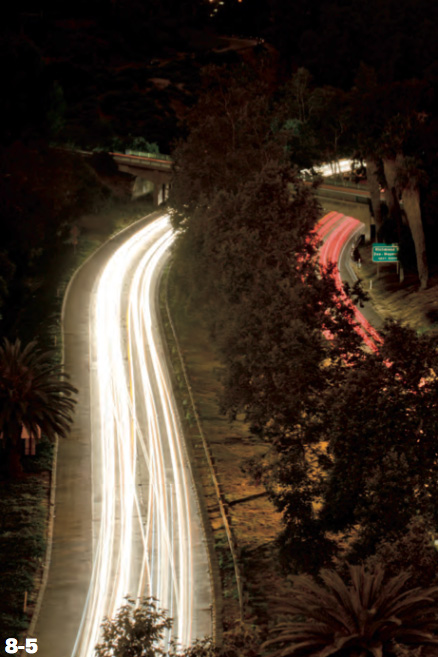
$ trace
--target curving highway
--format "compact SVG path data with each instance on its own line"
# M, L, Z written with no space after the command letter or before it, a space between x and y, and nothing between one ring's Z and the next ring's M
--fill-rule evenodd
M382 324L381 320L374 316L371 323L364 313L373 312L368 308L363 313L354 305L344 291L341 273L342 267L352 269L349 263L351 246L363 231L363 224L358 220L338 212L332 211L322 217L317 223L315 229L316 238L322 242L319 254L320 262L324 270L333 265L333 275L338 291L339 299L345 304L352 308L354 313L354 328L369 348L375 351L382 342L382 338L372 324Z
M211 634L211 591L208 556L198 506L159 331L157 299L160 274L166 262L174 238L168 216L164 215L142 228L123 243L108 260L97 279L91 297L90 319L91 411L93 562L91 581L79 630L71 657L93 657L103 616L113 616L126 597L154 596L175 621L171 637L186 647L195 638Z
M157 215L146 224L142 222L108 243L79 270L67 295L63 317L66 367L80 391L80 401L69 440L59 443L56 515L49 582L36 628L40 652L47 657L93 657L103 616L113 616L127 595L136 598L152 594L175 620L172 637L186 646L196 638L212 634L211 604L212 596L209 561L204 533L173 394L158 324L158 284L174 238L167 215ZM349 260L349 246L362 227L359 221L332 211L317 222L316 233L323 244L319 253L323 267L333 263L340 298L345 299L341 280L342 260ZM360 310L355 313L357 328L372 349L381 339Z
M127 595L136 598L152 594L175 620L171 637L186 647L196 638L211 634L211 590L208 555L195 492L160 336L158 320L158 284L174 238L167 215L162 215L133 234L115 250L102 269L92 290L89 323L91 375L90 380L91 413L93 561L91 581L81 623L71 657L92 657L99 636L100 624L104 616L113 616ZM344 293L339 265L363 227L359 220L331 211L318 222L315 232L321 241L320 260L323 267L334 265L333 273L342 302L352 304ZM377 349L382 338L361 311L354 307L355 328L370 348Z

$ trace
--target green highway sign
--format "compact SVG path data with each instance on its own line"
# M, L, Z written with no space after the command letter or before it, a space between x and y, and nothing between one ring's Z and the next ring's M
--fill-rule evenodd
M399 244L386 244L376 243L372 245L372 262L398 262Z

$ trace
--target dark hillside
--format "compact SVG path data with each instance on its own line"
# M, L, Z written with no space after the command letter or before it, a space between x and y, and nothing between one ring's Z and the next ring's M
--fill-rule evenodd
M70 17L49 12L39 14L25 13L20 16L21 37L17 41L28 44L40 54L45 78L57 87L62 97L62 124L57 135L57 141L84 148L114 148L115 143L129 146L132 138L139 137L158 144L162 152L169 152L174 141L179 135L178 124L188 108L193 105L200 87L200 69L209 64L231 64L241 62L240 44L229 45L228 41L220 37L210 28L201 30L194 20L176 24L175 18L165 14L155 16L153 20L142 14L133 21L120 8L120 15L107 14ZM254 42L245 51L258 45Z

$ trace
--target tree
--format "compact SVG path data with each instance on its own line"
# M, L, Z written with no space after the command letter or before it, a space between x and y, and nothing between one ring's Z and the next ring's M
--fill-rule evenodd
M211 332L224 367L222 409L231 418L243 413L252 433L262 437L287 465L283 470L275 464L271 470L271 495L285 515L285 537L299 532L300 554L308 556L308 545L319 536L320 556L328 545L312 508L315 481L308 480L308 460L313 459L314 440L309 434L303 439L303 427L309 424L324 390L336 380L338 369L346 359L353 362L362 342L351 326L351 311L339 303L339 294L331 274L318 268L318 246L311 233L320 211L311 189L305 186L295 170L283 162L283 151L271 133L267 102L262 99L251 108L238 100L251 98L247 89L242 90L235 79L232 86L224 89L221 79L214 92L209 91L208 112L199 112L199 121L179 151L172 198L174 222L181 232L176 244L173 277L178 287L188 291L206 311ZM193 175L201 160L204 164L197 176ZM307 450L304 460L297 460ZM326 340L324 331L333 337ZM288 559L294 563L297 554Z
M173 640L168 641L168 634L173 625L173 620L169 618L166 612L158 607L155 598L145 597L137 601L130 599L117 611L113 619L106 618L102 625L102 640L95 648L95 657L257 657L259 653L257 649L260 644L258 629L251 624L244 624L240 627L226 632L221 646L216 646L212 639L208 637L196 640L188 647L182 648Z
M279 356L278 374L273 377L274 382L283 384L279 391L267 378L261 379L259 409L269 403L270 416L265 412L266 423L259 426L259 431L270 444L264 460L252 465L253 472L267 488L274 503L283 515L284 528L280 540L283 562L290 571L317 572L320 567L329 565L335 556L357 562L375 553L378 544L389 537L392 542L403 536L411 519L418 514L429 517L434 525L438 522L435 500L438 493L438 451L436 443L437 422L438 356L436 339L427 335L417 336L414 331L395 323L388 325L384 333L384 343L377 353L359 352L346 367L346 349L319 364L319 377L310 377L315 367L310 354L310 334L301 339L296 321L292 324L294 336L303 347L285 353L285 361L296 365L284 379L281 375L286 369ZM260 372L267 359L260 359ZM273 354L279 350L273 339ZM262 382L268 382L264 397ZM290 398L283 392L288 387Z
M401 214L399 200L401 196L403 203L403 207L415 246L417 268L420 281L420 289L426 289L429 276L423 223L420 202L420 188L428 178L422 167L416 147L412 148L412 144L417 144L422 127L423 119L418 109L420 101L421 86L413 82L402 86L394 85L395 89L404 100L403 114L399 111L388 118L378 146L379 152L382 158L386 181L389 194L388 198L390 203L389 209L399 218Z
M425 588L438 583L438 552L433 540L436 535L434 522L419 515L415 515L407 525L405 530L400 536L394 536L389 526L388 532L384 539L377 545L375 553L365 561L367 568L373 568L378 564L383 565L387 577L395 576L402 571L410 572L410 586Z
M358 77L357 84L352 95L353 107L353 121L350 128L357 137L357 147L367 160L370 188L373 195L373 206L375 214L378 201L377 182L380 178L379 169L383 166L385 198L388 205L390 216L397 221L400 242L402 218L401 200L415 246L418 273L422 289L427 286L428 272L425 241L420 202L420 190L424 189L427 178L421 160L424 153L422 146L422 134L426 129L427 114L422 111L426 103L427 85L417 80L410 80L402 83L378 84L375 74L363 67Z
M117 612L114 619L105 619L102 625L102 642L96 646L96 657L167 657L168 651L164 648L163 641L167 632L172 626L172 620L168 618L165 612L157 608L154 598L143 598L137 606L135 600L129 599Z
M68 382L66 374L62 372L62 367L53 363L51 352L41 352L34 340L23 347L19 339L12 343L5 339L0 349L0 432L9 475L15 477L20 476L22 472L20 456L22 443L21 438L23 429L36 440L43 434L52 439L58 434L65 437L71 423L77 389Z
M391 322L384 331L384 344L377 354L367 354L353 367L344 369L337 384L327 391L322 404L319 427L320 438L328 441L325 471L327 475L321 512L321 521L329 531L353 531L350 549L357 559L372 554L377 543L385 538L389 531L399 534L404 533L406 526L414 514L431 515L436 523L435 497L438 493L436 482L438 474L438 452L436 444L437 385L436 372L438 367L436 339L425 335L418 337L413 330Z
M381 206L379 174L379 162L374 159L371 155L367 155L365 162L367 175L367 179L370 195L377 235L378 235L382 226Z
M378 567L369 573L363 566L349 566L350 582L345 582L335 571L325 570L321 573L322 586L309 576L302 575L293 579L294 587L290 597L277 602L278 612L286 617L273 631L276 636L265 643L262 648L275 647L272 657L382 657L394 657L398 654L396 644L414 649L420 646L438 646L438 622L436 608L438 597L438 587L407 589L406 584L409 579L409 574L402 572L386 581L384 569Z
M430 83L424 80L384 81L375 69L361 64L354 85L349 94L350 116L348 133L351 149L357 152L366 162L372 205L378 232L381 227L379 186L383 185L385 198L391 220L396 222L399 242L403 243L406 219L415 245L416 259L421 288L427 287L428 273L426 246L422 214L423 198L427 188L428 176L425 172L435 168L428 154L434 149L429 146L434 143L436 129L431 118L432 112L430 101Z
M399 155L397 161L397 176L396 181L397 185L401 191L401 197L404 209L415 246L417 266L421 289L426 289L429 276L428 262L426 252L426 245L422 217L420 198L420 187L426 183L427 179L427 175L421 166L421 164L415 157L404 157Z
M0 254L0 276L4 278L9 292L2 315L0 334L11 336L19 335L25 343L37 335L42 336L47 325L47 317L54 302L61 268L65 269L72 247L66 243L73 225L83 213L95 213L109 200L110 192L99 180L94 170L76 154L59 149L50 149L40 143L37 149L26 148L22 143L17 142L12 146L0 152L0 242L10 264Z
M250 177L271 159L281 159L282 151L279 144L272 138L270 101L266 84L258 78L256 72L243 65L230 72L224 67L208 67L205 72L203 85L205 89L198 102L186 118L187 139L179 143L173 154L174 164L174 176L170 199L172 218L175 227L185 229L184 219L192 218L196 210L201 213L218 191L235 192Z
M333 163L335 171L340 156L344 155L344 147L343 142L349 120L349 114L350 110L347 100L347 96L342 90L335 87L324 86L316 88L312 93L311 104L311 114L310 118L314 133L317 135L317 145L320 161L325 163L329 162Z
M313 91L312 78L309 71L303 68L299 68L280 90L279 99L276 106L274 123L278 131L282 131L286 138L286 147L292 166L298 166L302 169L311 168L319 158L320 154L318 150L317 137L313 129L311 121Z

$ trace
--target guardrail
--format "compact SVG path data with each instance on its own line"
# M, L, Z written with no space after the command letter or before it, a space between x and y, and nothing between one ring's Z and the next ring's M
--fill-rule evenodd
M345 200L366 205L369 205L370 201L369 191L365 190L361 190L362 194L356 193L360 190L352 190L350 192L348 186L344 189L334 185L330 187L324 184L316 189L316 194L327 198L331 198L339 200Z
M125 149L125 155L130 155L143 158L152 159L166 160L172 163L172 158L170 155L159 153L154 153L138 151L137 150Z
M163 156L154 154L150 156L139 155L110 152L109 154L117 161L132 165L137 167L142 165L148 168L149 162L152 166L150 168L159 169L167 171L171 171L173 164L173 160L168 156Z

